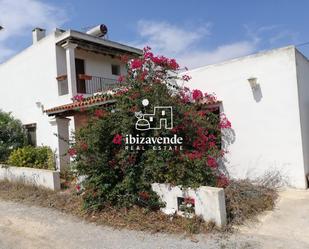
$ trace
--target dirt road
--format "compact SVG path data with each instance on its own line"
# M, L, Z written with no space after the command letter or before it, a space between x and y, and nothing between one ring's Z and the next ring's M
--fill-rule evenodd
M30 207L22 204L3 201L0 200L0 249L61 249L107 249L111 248L116 249L127 249L131 248L144 249L175 248L179 249L184 248L205 248L209 249L214 248L273 248L294 248L309 248L309 191L299 191L292 190L281 193L281 197L275 212L270 212L263 216L260 223L247 226L241 228L240 232L227 237L216 234L210 235L200 235L195 238L199 241L193 242L188 238L182 236L158 234L152 234L141 232L122 230L115 230L109 227L99 226L87 223L54 210L45 208L35 207Z

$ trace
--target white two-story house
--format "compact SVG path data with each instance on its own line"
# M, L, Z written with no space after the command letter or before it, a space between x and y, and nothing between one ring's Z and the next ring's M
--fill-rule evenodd
M86 120L81 112L76 111L79 107L80 102L73 102L72 98L79 94L89 97L98 92L117 87L117 77L126 73L126 68L119 58L124 55L132 58L140 55L142 50L105 39L107 30L104 25L100 25L85 33L72 30L63 30L57 29L47 36L44 29L36 28L32 31L33 39L33 44L0 65L0 86L1 92L0 109L7 112L12 112L13 116L21 120L28 132L33 145L48 145L55 151L57 168L63 171L68 165L70 160L67 154L69 136ZM87 106L94 105L102 105L109 102L105 99L95 98L83 104Z

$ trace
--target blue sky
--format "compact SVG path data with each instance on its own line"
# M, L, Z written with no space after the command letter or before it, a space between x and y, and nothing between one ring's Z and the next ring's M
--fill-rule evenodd
M236 0L209 1L205 0L180 1L166 0L147 1L133 0L129 1L81 0L58 0L50 1L28 0L0 0L0 24L7 29L0 32L0 61L4 60L15 53L31 44L31 28L38 26L51 30L55 27L79 30L102 23L106 24L109 29L109 39L141 47L147 44L157 52L178 59L182 65L186 65L192 68L260 51L292 44L298 44L309 41L309 34L307 26L309 19L308 11L309 7L309 1L303 0L294 1L290 0L258 0L254 1ZM309 46L299 47L309 57Z

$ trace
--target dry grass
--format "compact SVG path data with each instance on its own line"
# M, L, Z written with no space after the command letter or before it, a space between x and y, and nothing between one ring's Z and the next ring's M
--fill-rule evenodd
M51 207L61 211L81 218L94 223L111 226L115 228L125 228L129 229L153 232L176 233L184 233L188 234L207 233L211 231L218 230L213 223L207 223L198 217L191 219L178 216L168 216L158 211L156 212L142 208L136 207L129 209L120 209L111 208L98 212L86 212L83 208L83 204L82 197L74 193L69 185L65 191L56 192L32 186L26 186L22 184L10 183L3 180L0 184L0 198L6 200L44 207ZM225 189L228 226L219 231L231 231L232 226L244 224L248 220L253 221L261 212L273 209L277 198L277 189L273 186L268 186L264 183L259 181L254 184L248 180L243 180L239 181L232 181L230 185Z
M188 234L205 233L216 229L213 223L207 223L197 217L192 219L188 219L178 216L167 216L160 212L155 212L145 209L137 207L130 209L120 209L110 208L110 209L98 212L87 212L83 210L83 204L81 196L74 194L69 189L59 192L55 192L32 186L26 186L22 184L13 184L3 180L0 184L0 198L6 200L24 203L24 204L33 205L44 207L51 207L61 211L81 218L94 223L111 226L115 228L124 228L142 231L172 233L184 233Z
M225 190L227 212L227 216L229 225L240 225L244 223L249 220L251 221L256 219L258 215L265 211L274 209L278 195L277 188L274 186L268 186L269 182L265 180L268 184L259 181L254 183L248 180L240 180L238 181L232 181L229 186Z

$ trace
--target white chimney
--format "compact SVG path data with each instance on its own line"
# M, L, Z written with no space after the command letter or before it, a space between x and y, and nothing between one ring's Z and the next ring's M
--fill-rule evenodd
M45 37L46 33L46 30L41 28L36 28L32 30L33 44L34 44L40 40Z

